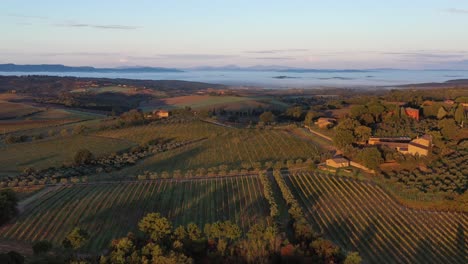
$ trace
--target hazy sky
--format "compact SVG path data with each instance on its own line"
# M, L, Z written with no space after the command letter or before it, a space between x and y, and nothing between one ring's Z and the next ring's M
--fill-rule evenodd
M78 1L50 0L1 0L0 17L0 63L57 63L69 65L113 66L132 65L179 67L234 64L243 66L258 65L282 65L315 68L359 68L382 67L407 68L459 68L468 69L468 0L394 0L390 1L368 0L289 1L237 0L165 0L82 0Z

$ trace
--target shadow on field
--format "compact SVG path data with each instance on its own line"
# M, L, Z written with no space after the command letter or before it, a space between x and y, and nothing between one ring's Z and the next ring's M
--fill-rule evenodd
M320 206L319 201L323 194L316 188L309 188L306 183L304 184L300 181L313 181L315 180L307 175L307 174L295 176L295 180L291 179L291 174L288 169L284 173L289 176L283 178L291 191L293 195L297 200L303 207L306 218L311 219L319 219L318 212L320 210ZM316 232L321 233L324 231L319 224L312 220L311 222L312 226ZM279 189L275 180L273 179L275 187ZM303 192L299 186L298 185L303 186Z
M466 241L465 232L463 225L460 223L458 223L457 230L457 234L456 239L457 247L456 249L460 258L466 260L467 264L468 262L467 243Z
M58 154L51 154L53 155L43 156L42 157L35 159L29 160L25 162L17 164L19 165L17 166L26 166L34 164L40 162L45 161L49 159L54 158L58 156Z
M143 171L145 170L161 172L165 170L168 171L173 171L178 169L183 170L188 169L186 165L188 160L198 154L203 152L202 146L198 146L190 148L190 145L188 149L174 155L171 155L161 160L157 160L153 162L150 161L151 158L140 164L144 165ZM180 149L175 149L168 152L167 153L173 152L180 151ZM153 158L158 158L161 154L156 154ZM148 162L152 162L149 165Z

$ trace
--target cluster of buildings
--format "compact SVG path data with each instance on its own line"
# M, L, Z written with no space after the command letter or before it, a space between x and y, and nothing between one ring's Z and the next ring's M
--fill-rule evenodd
M429 135L425 135L412 140L410 137L371 137L368 141L368 145L380 146L384 146L395 149L401 153L422 156L426 156L430 153L432 145L432 137ZM373 173L373 171L369 169L358 163L349 160L343 157L334 157L326 160L325 164L328 168L337 169L342 168L346 168L351 166L356 167L365 171Z
M369 138L368 143L370 145L376 145L385 146L396 149L400 152L404 154L409 154L414 155L425 156L429 155L432 144L432 137L429 135L425 135L412 140L408 137L373 137Z
M155 110L150 113L149 113L144 116L148 119L155 119L168 118L170 114L170 112L166 110Z

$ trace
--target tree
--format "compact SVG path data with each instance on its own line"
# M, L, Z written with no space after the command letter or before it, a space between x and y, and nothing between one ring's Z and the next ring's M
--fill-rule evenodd
M286 111L286 115L295 120L299 120L303 119L303 112L302 107L298 106L294 107L292 107L287 109Z
M17 210L17 206L18 200L16 196L15 192L10 189L5 189L0 191L0 225L2 225L10 220L16 216L18 211Z
M343 148L347 146L351 145L355 142L355 138L353 132L353 131L345 129L346 130L343 130L337 129L335 135L333 139L334 144L339 148Z
M367 140L368 140L371 135L372 129L366 126L358 126L354 131L358 140L359 141L363 142Z
M187 231L186 231L184 226L180 225L182 226L177 227L174 231L173 234L174 232L174 237L177 241L178 240L182 241L186 239L187 235Z
M447 116L448 112L443 108L445 107L440 107L437 114L437 118L440 120Z
M364 165L365 166L371 169L377 169L382 162L384 161L380 152L377 148L364 148L358 153L357 157Z
M383 105L379 102L373 102L369 104L368 105L368 112L374 117L375 121L380 121L383 113L384 113L386 109L384 105Z
M131 125L136 125L143 124L145 120L144 115L141 111L134 109L131 110L122 114L121 117L120 117L124 124Z
M458 124L462 124L462 122L466 121L466 115L464 107L460 104L456 109L454 114L454 118L455 120Z
M94 156L93 155L89 150L85 149L81 149L76 152L74 157L74 161L76 165L88 164L89 163L93 160Z
M66 237L63 241L62 244L65 248L70 248L76 250L84 246L87 242L89 238L89 237L88 233L84 230L80 228L77 227L72 230Z
M307 113L305 117L304 124L307 126L312 126L314 123L314 118L315 120L318 116L318 113L314 111L311 111L307 112Z
M150 235L151 239L155 241L159 241L161 240L171 233L172 225L167 218L163 217L158 213L149 213L139 222L138 226L141 231L149 235Z
M187 226L187 234L189 239L192 240L199 240L201 237L201 231L197 225L193 223L189 223Z
M444 119L438 121L438 126L440 129L442 135L446 140L450 140L455 138L458 134L459 132L459 128L456 124L454 119L448 118L444 118Z
M351 145L355 142L356 142L356 138L354 134L354 131L356 127L360 126L360 124L357 120L349 118L345 118L336 126L335 131L336 131L335 135L333 139L334 144L339 148L344 148Z
M48 252L52 249L53 246L52 243L46 240L41 240L43 241L39 241L33 244L33 246L32 246L34 254L37 255L44 254Z
M361 117L363 114L368 113L368 110L366 106L364 105L355 105L351 107L350 112L351 117L357 118L357 119Z
M341 252L339 247L333 244L331 241L320 238L311 243L311 246L319 257L325 262L322 263L333 263L338 262L335 260L339 259L340 255Z
M358 252L350 252L346 257L345 261L342 263L347 264L360 264L362 263L362 259L359 254Z
M269 124L275 121L275 117L273 113L271 111L267 111L267 112L262 113L259 118L260 118L261 121L266 124Z

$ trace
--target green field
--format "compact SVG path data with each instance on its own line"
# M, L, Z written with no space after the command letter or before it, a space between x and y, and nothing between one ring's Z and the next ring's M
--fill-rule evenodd
M309 158L313 159L321 154L319 148L308 140L304 140L281 130L233 129L200 122L182 124L147 126L101 132L97 135L117 138L121 138L141 143L156 138L172 139L177 141L207 138L209 139L170 151L158 154L141 161L134 166L126 168L113 174L119 176L134 176L142 173L147 170L156 172L180 170L184 171L202 168L207 169L221 165L227 165L229 169L241 169L242 164L247 164L253 167L256 162L274 161L296 160L300 158L304 161Z
M131 127L127 128L107 130L95 133L98 136L129 140L137 143L142 144L155 139L162 139L178 141L199 139L208 137L213 138L220 134L227 132L230 129L199 121L195 121L193 122L171 124L161 124Z
M20 132L23 134L47 134L48 130L68 124L73 123L91 121L104 117L101 115L87 112L65 109L49 109L43 111L37 112L26 117L20 117L10 120L0 120L0 133L5 133Z
M104 116L102 115L96 114L88 112L81 111L68 109L48 109L48 110L40 112L29 117L31 118L28 119L35 120L54 120L58 119L75 120L83 120L94 119Z
M31 167L35 169L43 169L54 166L60 166L65 162L71 162L76 151L83 148L87 148L97 156L99 156L126 149L134 145L133 143L123 140L91 136L76 135L78 136L73 136L54 138L53 139L6 145L0 147L0 164L3 164L0 168L0 175L10 173L15 174L23 170L24 168Z
M349 250L358 251L367 263L467 263L468 259L467 247L468 243L468 214L413 210L399 205L386 193L380 188L370 183L317 174L299 174L286 177L296 197L302 204L307 217L311 223L327 237L344 248Z
M89 92L96 93L96 94L109 92L116 93L126 93L130 92L134 90L135 89L130 87L112 86L106 86L102 87L98 87L94 88L95 87L90 87L85 89L83 88L77 89L70 91L73 93L78 93Z
M100 184L66 187L61 187L44 195L27 206L25 212L12 224L0 228L0 239L16 240L29 242L46 239L58 245L75 226L79 226L85 229L91 234L90 243L85 250L97 252L107 247L112 239L125 235L130 231L136 231L137 223L144 215L150 212L159 212L164 216L169 218L176 226L193 222L203 228L204 224L222 220L232 220L245 230L255 222L266 217L269 213L269 208L263 196L263 190L259 178L255 176L244 176L223 178L190 180L179 182L171 180L164 180L148 182L115 184Z

